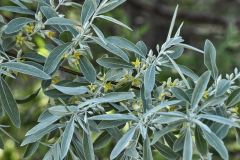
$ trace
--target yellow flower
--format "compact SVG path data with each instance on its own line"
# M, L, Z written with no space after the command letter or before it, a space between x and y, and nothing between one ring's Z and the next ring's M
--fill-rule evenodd
M203 97L206 99L208 99L209 95L209 92L207 91L205 91Z
M60 76L54 76L52 79L52 83L55 84L59 82L60 80Z
M25 41L25 37L22 36L22 33L19 33L16 37L16 44L19 45L23 45L24 41Z
M96 85L90 84L92 85L88 85L89 90L92 92L96 89Z
M132 81L132 86L139 87L141 84L141 80L138 78L135 79L135 77Z
M160 101L164 100L166 95L165 93L161 93L158 98Z
M48 37L49 38L53 38L55 36L55 32L51 31L47 31L47 33L46 33Z
M113 89L113 86L110 81L109 83L107 83L103 85L104 91L104 92L108 92L108 91Z
M74 52L73 57L74 58L77 60L79 60L81 56L81 53L79 52Z
M133 64L135 68L139 68L141 64L140 60L137 58L135 62L134 60L132 63Z
M35 26L32 24L28 24L30 25L26 25L24 28L24 31L29 34L33 33Z

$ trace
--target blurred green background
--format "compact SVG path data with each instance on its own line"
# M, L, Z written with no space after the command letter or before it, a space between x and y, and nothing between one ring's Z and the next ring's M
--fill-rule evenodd
M115 35L125 37L134 42L142 40L151 48L155 48L156 44L161 44L165 41L173 12L177 4L179 4L179 13L177 19L177 25L184 21L184 25L182 29L182 35L186 43L201 49L203 49L205 39L210 39L215 45L217 49L217 60L220 72L224 74L233 72L234 67L240 67L240 11L239 13L240 4L239 0L179 0L128 0L123 5L109 14L129 25L135 31L131 32L104 21L96 21L97 26L101 28L106 36ZM20 130L13 127L6 129L8 133L21 142L27 130L37 123L37 119L39 115L46 107L48 103L48 98L41 93L34 101L19 106L21 112L22 126ZM8 81L13 91L16 98L20 99L37 90L41 83L21 75L18 79ZM0 151L0 160L21 160L25 149L25 147L19 147L19 143L16 143L1 133L5 144L5 149ZM205 69L203 63L203 55L186 50L184 55L178 61L178 63L186 65L197 73L201 73ZM230 133L224 140L228 147L231 160L236 160L240 159L240 145L236 143L235 135ZM62 7L59 12L66 14L70 18L78 20L80 15L80 9L72 7L67 8ZM107 156L111 150L111 144L103 150L97 152L100 159L108 159ZM37 37L34 37L34 42L40 51L45 49L45 42ZM41 146L39 150L32 158L34 160L40 160L47 148ZM0 14L4 16L8 20L21 15L0 11ZM12 4L7 0L0 0L0 6ZM9 120L5 117L0 119L2 124L9 124ZM103 52L98 48L94 48L94 52ZM161 159L159 154L155 156L159 157L154 159ZM75 0L75 2L81 2L81 0ZM166 77L172 73L166 73Z

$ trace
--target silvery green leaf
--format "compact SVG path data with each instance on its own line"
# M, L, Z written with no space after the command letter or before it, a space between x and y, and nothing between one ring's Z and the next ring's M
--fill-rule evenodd
M96 17L103 19L104 19L108 21L112 22L121 26L131 31L132 31L132 29L123 23L119 21L114 18L108 16L100 15Z
M174 13L170 26L169 31L167 37L167 41L171 38L173 29L175 24L177 14L178 10L178 4L175 9Z
M70 121L67 122L66 128L65 128L62 136L61 145L61 156L63 160L66 156L68 152L70 146L70 142L71 143L74 131L74 127L75 123L74 122L74 118L71 118Z
M144 126L146 125L140 124L139 126L140 132L142 136L143 139L146 139L147 137L147 132L148 128L146 127Z
M212 43L208 40L206 40L204 48L204 63L206 66L211 72L212 77L215 79L218 77L218 71L216 63L216 50Z
M100 38L96 37L91 37L91 39L93 39L95 43L96 43L111 53L123 59L124 61L129 62L129 58L127 53L118 47L114 45L109 43L105 44L104 45L104 41L103 43Z
M205 101L202 105L198 110L198 112L205 109L205 108L210 107L211 107L222 104L223 102L224 104L224 100L225 101L227 97L225 96L220 96L218 97L211 97Z
M184 132L181 132L178 139L174 142L173 149L174 152L178 152L182 150L183 150L185 138L186 133L185 135L185 130L182 131Z
M82 7L81 16L81 22L82 26L85 26L86 24L90 19L94 13L95 12L95 8L94 4L92 0L85 0L85 1Z
M7 28L4 30L6 34L10 34L15 33L21 30L22 28L23 27L29 23L35 22L35 20L28 18L23 17L19 17L19 18L12 19L7 25Z
M183 74L183 73L178 65L170 56L166 55L174 67L175 70L176 68L176 70L181 77L183 81L189 90L190 87L188 83L188 82Z
M69 19L68 19L61 17L53 17L49 19L47 19L47 22L46 20L45 25L70 25L71 26L76 25L76 23Z
M239 128L240 126L231 120L221 116L209 114L201 114L197 116L199 117L198 118L210 120L218 123L225 124L231 126L237 127Z
M193 92L191 100L191 104L193 109L197 107L198 105L198 104L202 98L206 89L207 89L207 86L210 79L210 74L212 74L208 71L207 71L201 75L196 84Z
M186 130L186 133L184 142L183 157L184 160L192 160L193 149L192 148L192 140L191 129L189 126Z
M227 104L226 102L227 106L231 107L239 103L240 101L240 89L237 89L233 91L230 95L227 100Z
M84 86L78 87L70 87L55 85L52 86L57 89L59 91L65 94L72 95L80 95L88 92L88 88Z
M107 58L103 57L98 59L97 58L97 63L102 66L106 68L111 68L115 69L124 68L130 68L130 69L134 67L129 63L126 63L128 62L122 60L122 59L115 57L111 57Z
M23 156L24 159L29 158L36 152L39 146L39 142L34 142L36 143L29 144L26 149Z
M102 121L99 123L97 128L100 129L104 129L118 127L118 126L126 124L128 121L129 120L115 120L113 121Z
M135 96L133 92L113 92L109 93L104 95L104 96L97 98L88 100L88 101L81 103L80 103L79 107L83 107L90 104L98 104L103 103L120 102L126 100L133 99Z
M95 25L93 24L91 24L92 27L97 36L101 39L102 42L106 43L105 37L101 30Z
M141 58L145 58L144 52L143 54L142 51L134 44L128 40L124 38L115 36L110 36L112 37L108 37L107 40L108 42L113 44L114 45L119 47L120 48L128 50L135 53L141 57Z
M182 100L188 103L190 103L190 100L188 96L185 92L186 91L184 91L180 88L175 87L171 89L172 92L174 96L180 100Z
M121 131L116 127L112 128L107 128L106 131L111 135L115 142L116 141L117 142L122 136Z
M2 63L1 62L0 67L5 67L13 71L19 72L25 74L30 75L43 80L51 79L51 77L46 73L36 67L32 66L32 65L16 62L5 62L7 63Z
M91 136L91 134L87 134L87 133L83 131L83 146L85 158L88 160L95 160L95 158L93 144ZM87 123L86 126L87 124L88 133L90 133L89 127Z
M194 47L187 44L179 43L180 44L176 44L176 46L181 46L187 49L189 49L200 53L204 54L204 51L203 51L199 49Z
M206 156L208 152L208 146L205 139L203 138L203 134L200 129L201 128L197 126L195 129L195 141L197 149L201 154L202 156Z
M173 131L174 130L179 126L181 125L181 121L180 123L178 122L179 123L174 123L167 126L158 131L157 130L153 136L153 141L152 139L151 145L155 144L161 137L168 133Z
M15 126L18 128L19 128L21 124L20 115L16 102L7 83L6 82L1 76L0 78L0 94L1 106L7 114L14 125Z
M143 145L143 160L153 160L152 152L150 142L148 135L145 140L144 138Z
M180 46L176 46L170 50L174 50L172 51L174 52L168 55L173 59L179 59L177 58L181 57L182 53L183 55L184 49L184 48Z
M126 72L127 71L125 71L122 69L112 69L107 72L105 77L105 81L117 81L122 78L123 78Z
M10 12L23 14L30 15L34 15L34 12L28 9L15 6L2 6L1 8L0 6L0 10L3 11L9 11Z
M159 117L153 120L152 123L162 124L166 124L175 123L178 121L180 121L184 120L184 117L174 117L163 116Z
M59 46L53 49L50 54L46 60L44 67L44 71L49 74L51 74L55 71L59 64L64 54L64 53L68 51L72 45L72 43L66 43L64 44Z
M231 87L231 81L224 79L223 79L219 81L216 88L216 92L215 95L217 96L221 96L225 94L227 90Z
M147 55L148 51L148 49L146 45L143 41L138 41L136 44L136 46L141 52L144 56L145 57Z
M37 141L47 134L48 134L59 127L61 126L59 125L54 124L50 125L45 128L44 128L33 134L25 137L25 138L21 144L21 146L23 146L27 144L32 143Z
M229 159L228 152L222 140L215 135L205 124L204 128L202 124L201 126L200 126L203 133L204 137L208 143L210 145L215 149L224 160L228 160Z
M122 137L117 143L113 149L111 153L110 158L112 160L116 158L128 145L129 143L132 139L134 135L136 128L136 127L129 129L127 133L125 133Z
M162 102L157 105L153 108L145 113L143 116L146 117L154 113L155 113L160 110L164 108L169 106L178 104L178 103L182 101L176 100L171 100L173 101L168 101Z
M145 72L144 77L144 85L145 97L150 97L150 95L154 87L155 83L156 70L156 66L153 64L149 66Z
M126 1L127 0L109 0L111 1L107 1L109 2L105 4L104 7L103 7L99 10L98 14L103 14L110 11L114 9Z
M107 121L122 120L138 121L138 118L133 115L122 114L118 114L114 113L116 114L107 114L97 115L89 118L89 120L102 120Z
M26 133L26 136L29 136L34 134L42 130L51 125L55 122L61 118L61 116L52 115L52 116L47 119L46 120L41 122L35 126Z
M180 156L171 149L171 148L166 145L163 144L159 142L158 142L153 145L155 149L156 148L159 152L159 153L165 157L166 159L171 160L177 160L179 157Z
M79 61L81 70L84 76L90 83L94 83L96 80L96 71L92 64L91 63L88 59L87 57L83 56L82 56Z
M65 116L73 113L78 111L78 110L76 106L66 106L59 105L55 106L48 108L48 110L52 115L61 116L59 117L64 116Z

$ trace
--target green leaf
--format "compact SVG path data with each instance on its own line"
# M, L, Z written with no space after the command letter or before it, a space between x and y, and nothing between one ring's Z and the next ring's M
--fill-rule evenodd
M29 144L26 149L23 156L24 159L29 158L36 152L39 146L39 142L34 142L36 143Z
M153 160L152 152L150 142L149 137L147 136L143 143L143 160Z
M215 122L231 126L240 127L239 125L231 120L221 116L209 114L201 114L197 116L200 117L198 118L210 120Z
M131 31L132 31L132 29L123 23L119 21L114 18L108 16L100 15L96 17L101 18L114 23L119 25Z
M224 160L228 160L229 159L228 154L228 152L225 146L224 145L223 141L219 138L205 125L205 127L201 126L200 126L204 135L204 139L206 139L209 145L211 145L219 154Z
M70 95L80 95L88 92L88 88L84 86L78 87L68 87L56 85L53 85L53 87L57 89L59 91L65 94Z
M37 68L31 65L17 62L8 62L0 64L0 67L5 67L13 71L19 72L25 74L30 75L43 80L51 79L51 78L48 74Z
M190 102L188 95L184 92L186 91L184 91L180 88L177 88L175 87L171 89L172 92L174 96L180 100L182 100L188 103Z
M226 104L228 104L226 105L230 107L234 106L240 102L240 88L235 90L234 90L228 98Z
M112 139L110 135L105 131L103 133L99 135L97 139L95 140L93 146L94 144L94 150L99 150L106 146L108 143L109 145L109 141L110 143Z
M206 40L204 48L204 63L205 65L211 72L212 77L215 79L218 77L218 71L216 63L216 50L212 43L208 40Z
M104 7L103 7L99 10L98 14L103 14L108 12L114 9L123 3L127 1L125 0L109 0L111 1L107 1L109 2L105 4Z
M167 42L171 37L172 33L175 23L178 10L178 4L175 9L174 13L170 26L167 38Z
M198 80L194 89L191 100L191 104L193 109L197 107L198 105L198 104L202 98L206 89L207 89L207 86L210 79L210 72L208 71L204 73L203 73L199 79Z
M155 84L155 80L156 68L154 67L157 67L153 64L149 66L146 71L144 75L144 85L145 97L150 97L150 96Z
M84 56L81 57L79 63L80 61L80 67L82 72L84 76L90 83L94 83L96 80L96 71L95 69L89 60Z
M223 79L219 81L216 88L216 91L215 95L217 96L221 96L225 94L227 90L231 87L231 81Z
M69 19L68 19L61 17L53 17L49 19L45 22L45 25L70 25L71 26L76 25L76 23Z
M66 156L70 147L70 146L74 132L75 127L74 129L75 122L74 124L74 118L71 118L69 122L67 122L67 124L62 136L61 145L61 156L63 160Z
M58 66L60 62L63 57L64 53L68 51L72 45L72 43L66 43L64 44L59 46L53 49L50 54L46 60L44 67L44 71L49 74L51 74L55 71Z
M87 124L86 123L88 131L89 134L87 134L84 130L83 133L83 146L85 158L88 160L95 160L95 158L93 144L89 128L89 125Z
M104 95L104 96L97 98L91 99L85 102L80 104L79 106L80 108L90 104L98 104L103 103L120 102L126 100L133 99L135 96L133 92L112 92L110 93Z
M133 52L140 56L140 57L145 58L144 52L143 54L142 51L134 44L128 40L124 38L116 36L110 36L112 37L108 37L107 40L110 43L114 45L119 47L120 48L125 49L129 51Z
M20 115L16 102L12 94L8 85L2 77L0 77L0 93L1 105L4 110L7 114L14 125L15 126L18 128L19 128L21 124Z
M102 120L107 121L120 120L118 121L125 120L129 120L138 121L138 118L132 115L122 114L104 114L95 116L89 118L89 120Z
M156 148L159 152L159 153L163 155L166 159L171 160L175 160L179 158L177 157L179 157L177 153L176 153L169 147L165 145L160 143L161 142L157 142L157 143L153 145L155 149Z
M91 24L92 27L97 36L105 43L106 43L106 41L104 35L100 29L96 26L93 24Z
M208 146L204 138L203 139L203 134L200 129L200 127L196 126L195 131L195 141L197 149L201 154L202 156L206 156L208 152Z
M133 67L130 63L126 63L128 62L122 60L122 59L115 57L113 57L105 58L104 57L102 58L97 59L97 63L102 66L106 68L118 69L123 68L128 68L132 69Z
M94 13L95 12L95 8L94 4L92 0L85 0L85 1L82 7L81 16L81 22L82 26L85 26L90 19Z
M192 142L191 129L189 126L186 130L186 133L184 142L183 157L184 160L192 160L193 149L192 148Z
M35 22L35 20L28 18L23 17L19 17L19 18L12 19L7 25L7 29L6 27L5 32L7 34L9 34L15 33L21 30L22 28L23 27L29 23Z
M117 143L114 147L111 153L110 158L111 160L116 158L128 145L129 143L132 139L134 135L136 128L136 127L129 129L127 133L125 133L122 137Z
M32 11L28 9L20 7L14 6L2 6L1 8L0 6L0 10L3 11L9 11L10 12L24 14L28 15L32 15L36 14Z

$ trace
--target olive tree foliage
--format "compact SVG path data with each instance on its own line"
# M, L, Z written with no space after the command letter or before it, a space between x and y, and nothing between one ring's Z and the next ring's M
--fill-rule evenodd
M17 127L21 126L20 116L17 104L26 102L37 96L41 89L50 99L48 106L38 119L38 123L27 132L21 146L27 146L25 158L32 156L38 149L39 145L46 146L48 150L43 158L45 160L61 160L65 159L82 160L91 160L98 159L96 151L105 147L111 141L114 145L108 159L136 159L153 160L153 151L157 151L167 159L178 159L191 160L193 156L199 159L212 159L213 151L223 159L229 159L228 152L223 142L230 129L236 133L237 139L239 134L239 116L236 111L240 101L240 88L238 84L240 74L236 68L232 74L223 75L219 73L216 63L216 50L210 41L206 40L203 50L185 44L183 39L180 35L182 24L174 32L174 28L177 11L176 7L165 43L156 46L154 50L148 49L143 41L134 43L122 37L114 36L106 37L94 23L96 20L107 21L131 30L131 28L114 18L105 14L125 2L127 0L85 0L83 4L79 4L65 0L52 1L44 0L11 0L16 6L1 6L0 10L18 13L18 17L6 22L1 15L0 61L0 99L1 113L9 118L13 126ZM40 90L21 101L15 100L5 78L15 78L17 72L29 75L42 81ZM190 49L203 56L206 72L198 75L184 65L175 62L185 51ZM35 45L31 40L33 36L41 36L50 46L50 54L46 57L39 55ZM81 9L81 19L77 21L66 18L58 9L63 6L74 6ZM63 67L72 73L77 73L70 79L63 76L55 80L55 76ZM170 77L164 80L159 79L163 70L178 73L178 78L174 79ZM104 49L105 54L100 57L94 51L93 46L99 46ZM29 10L28 4L35 6L35 10ZM1 132L6 133L4 129L5 125L0 125Z

